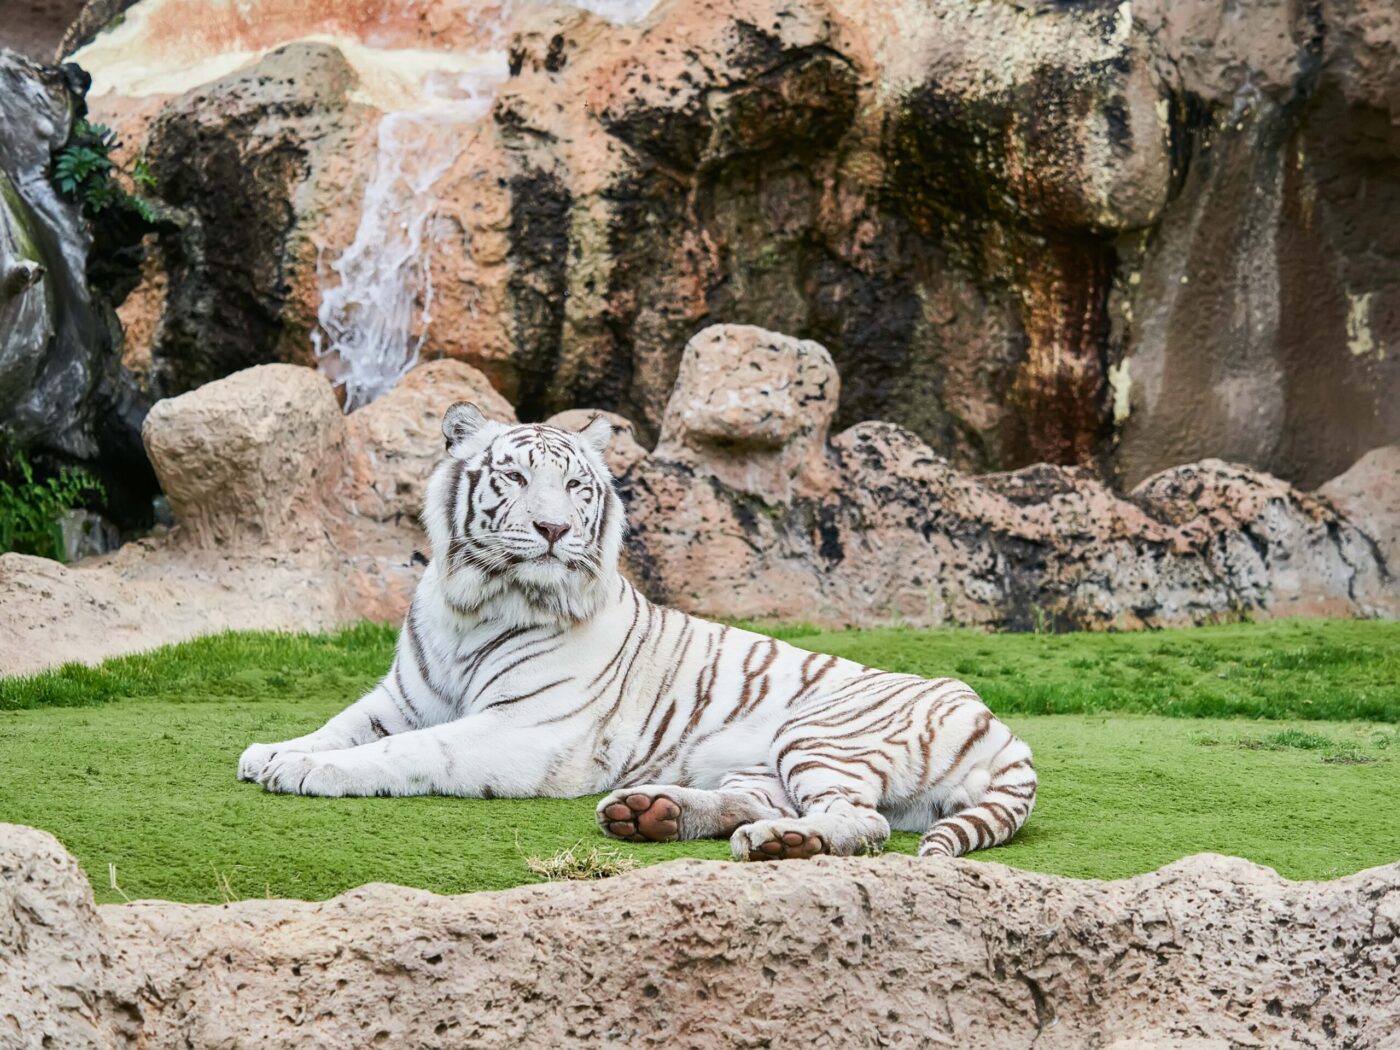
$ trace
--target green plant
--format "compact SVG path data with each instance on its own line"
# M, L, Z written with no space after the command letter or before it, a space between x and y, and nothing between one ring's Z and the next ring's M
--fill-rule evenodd
M33 469L21 452L12 452L9 457L12 470L18 472L18 485L0 478L0 553L13 552L38 555L60 561L65 560L65 549L60 522L65 512L80 505L88 495L105 499L105 490L97 480L82 470L67 468L41 481L35 480Z
M153 205L141 192L155 189L155 179L144 157L138 157L129 167L120 165L110 157L119 144L116 133L106 125L80 120L75 125L67 143L55 154L54 177L63 192L80 201L88 215L95 215L115 205L128 205L147 223L155 223L158 217Z

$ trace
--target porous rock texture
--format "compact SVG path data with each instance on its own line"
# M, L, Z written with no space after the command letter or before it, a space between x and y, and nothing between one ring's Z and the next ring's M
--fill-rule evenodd
M515 411L478 371L459 361L440 360L424 363L409 373L391 392L346 418L351 446L348 487L354 513L380 521L415 522L421 510L423 489L443 450L443 418L447 408L458 400L474 403L489 420L516 423Z
M633 575L655 600L719 617L802 618L821 623L968 623L1015 629L1158 627L1250 616L1320 615L1367 616L1400 612L1400 583L1380 544L1393 544L1400 517L1388 507L1356 520L1266 474L1213 459L1168 469L1120 496L1081 468L1040 465L976 478L958 471L912 433L891 423L865 422L828 438L836 413L840 378L822 346L754 328L715 325L689 342L656 451L622 478L631 529L626 556Z
M96 908L82 872L54 838L35 829L0 824L0 1046L539 1046L611 1041L630 1046L918 1046L1080 1048L1386 1047L1400 1034L1400 864L1322 883L1292 883L1241 859L1202 854L1132 879L1103 883L1032 874L986 862L885 856L757 865L679 860L601 882L552 884L448 898L392 885L368 885L323 903L255 899L217 907L150 901Z
M901 425L962 471L1001 471L1040 462L1096 467L1125 488L1178 463L1220 456L1313 488L1372 448L1400 441L1400 224L1388 220L1400 206L1400 19L1391 0L1135 0L1134 4L961 0L661 0L636 24L614 25L574 5L514 4L493 41L491 4L473 24L451 0L424 0L407 16L373 0L307 5L299 18L265 0L231 6L203 35L180 35L186 0L140 0L125 15L145 32L103 52L101 37L75 55L115 87L92 104L155 157L164 193L179 214L154 238L129 315L170 387L269 358L305 360L327 261L350 244L377 156L371 132L384 107L324 40L268 50L308 35L349 37L372 47L466 52L505 45L510 71L486 120L462 129L455 161L433 187L432 313L424 348L480 366L527 421L586 404L631 417L645 445L658 436L685 341L714 320L761 324L827 345L846 387L837 425L878 418ZM163 94L141 81L155 70L200 70L210 54L246 48L254 65ZM238 282L218 271L226 258L240 261ZM249 314L245 328L213 322Z

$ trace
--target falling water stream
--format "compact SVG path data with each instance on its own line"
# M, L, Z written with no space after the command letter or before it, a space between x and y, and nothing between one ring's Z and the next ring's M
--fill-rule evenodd
M324 279L313 346L324 372L345 389L345 410L353 411L388 391L416 364L431 320L432 295L430 222L435 208L434 186L451 165L461 147L461 128L480 119L490 107L495 88L506 72L492 63L475 74L461 75L462 100L441 109L399 111L386 114L379 121L375 169L364 193L359 224L352 244L327 268L339 277L339 284L330 284Z

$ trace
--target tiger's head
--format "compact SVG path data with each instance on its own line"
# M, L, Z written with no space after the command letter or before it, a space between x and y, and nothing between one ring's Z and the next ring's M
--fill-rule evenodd
M509 425L487 420L474 405L460 401L449 408L442 423L447 452L426 488L423 515L434 555L431 569L450 604L461 613L524 624L585 621L596 611L614 583L625 524L624 511L602 456L614 434L610 423L600 416L578 433L544 425Z

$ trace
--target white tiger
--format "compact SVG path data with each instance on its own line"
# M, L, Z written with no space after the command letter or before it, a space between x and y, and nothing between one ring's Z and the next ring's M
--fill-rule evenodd
M238 775L276 792L334 796L439 794L478 797L576 796L609 791L596 810L604 834L632 841L730 837L736 858L761 860L877 850L893 828L925 831L919 853L954 855L1008 841L1033 808L1037 782L1029 749L960 681L887 673L651 604L617 572L625 516L602 456L613 431L601 417L577 434L542 425L509 426L485 420L474 406L458 402L445 415L446 454L426 488L424 518L433 553L406 617L390 672L372 691L313 733L278 744L252 744L239 759Z

